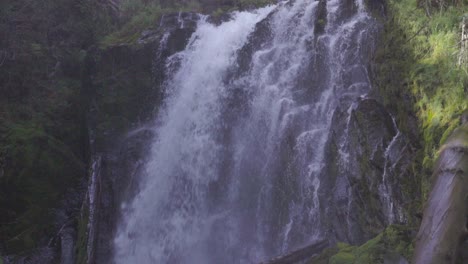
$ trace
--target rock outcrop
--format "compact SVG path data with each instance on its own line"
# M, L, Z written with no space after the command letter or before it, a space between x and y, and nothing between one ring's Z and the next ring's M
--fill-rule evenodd
M378 234L389 224L403 224L407 222L409 215L405 210L407 206L406 202L416 199L418 192L405 192L405 186L417 186L415 177L408 171L414 156L410 143L404 135L399 132L391 116L381 104L374 99L360 99L348 109L339 108L335 111L332 123L332 132L330 136L327 151L328 165L321 179L323 192L319 195L324 204L332 204L327 208L322 208L326 215L330 236L335 238L339 241L347 241L353 244L361 244Z

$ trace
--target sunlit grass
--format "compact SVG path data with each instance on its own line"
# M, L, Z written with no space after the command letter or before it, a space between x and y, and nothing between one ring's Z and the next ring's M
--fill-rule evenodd
M402 50L410 50L411 57L400 62L400 64L408 63L405 68L409 71L403 74L408 80L408 88L416 100L415 111L420 122L419 126L422 133L424 157L423 167L429 171L432 167L436 158L438 149L444 142L450 134L459 124L459 119L464 110L468 108L468 80L467 65L457 65L459 50L460 33L459 24L464 13L463 3L456 7L452 6L442 10L435 8L429 17L422 8L417 8L417 0L390 1L390 9L395 17L395 26L401 29L406 38L400 45Z

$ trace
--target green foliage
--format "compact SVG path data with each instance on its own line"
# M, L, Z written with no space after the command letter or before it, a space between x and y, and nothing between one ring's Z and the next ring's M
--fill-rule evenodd
M352 253L346 252L339 252L339 253L335 255L331 258L329 263L332 264L343 264L354 263L354 262L356 258Z
M330 258L330 264L339 264L352 263L356 260L356 256L352 254L355 249L355 247L349 245L344 243L338 243L337 248L338 246L339 251L334 255Z
M462 12L461 8L451 7L430 17L423 16L422 10L410 14L404 6L396 4L395 8L402 14L402 24L406 25L409 32L416 32L417 28L427 27L423 34L418 34L407 43L413 47L415 61L410 70L410 89L417 99L416 108L423 134L425 156L428 158L424 164L429 171L432 167L438 149L449 134L459 123L459 119L463 111L468 108L468 74L465 67L457 67L458 42L459 34L458 28ZM425 188L422 193L427 194L429 188ZM428 187L430 183L424 183Z
M85 176L84 164L86 147L86 130L84 120L86 109L83 103L82 87L87 49L94 44L98 35L112 29L111 11L105 2L86 0L36 1L19 0L15 1L1 1L0 6L0 192L0 249L4 254L18 254L25 253L38 245L53 232L54 217L53 212L67 190L76 186Z
M50 211L45 208L54 208L65 191L76 183L84 173L83 164L66 145L45 133L41 127L29 123L12 125L4 128L3 136L0 140L0 151L3 155L4 162L3 167L4 174L0 179L0 186L2 194L0 201L0 206L2 210L0 232L1 236L5 238L4 245L9 252L19 252L27 248L34 248L42 237L49 231L52 224Z
M459 26L464 8L468 3L456 2L457 6L449 6L449 2L443 4L444 8L435 7L428 12L426 8L418 8L417 0L397 0L389 2L389 18L385 26L382 44L376 55L377 67L376 81L384 96L387 107L392 108L398 117L399 125L404 130L411 130L413 125L408 113L414 113L417 117L419 130L422 136L423 165L421 173L423 200L428 191L429 185L428 179L439 148L451 132L458 126L460 116L464 110L468 108L468 65L457 66L457 57L459 50ZM416 105L412 110L407 105Z
M258 7L265 6L269 4L273 3L276 1L268 0L238 0L238 5L241 7L247 8L252 7Z
M338 243L335 249L329 249L316 258L312 259L311 264L319 264L323 263L336 264L375 264L384 263L384 260L390 256L401 256L409 260L413 251L411 240L410 230L403 226L393 225L388 227L380 234L359 247L350 245L343 243ZM324 260L329 258L329 263ZM330 256L330 252L334 254Z

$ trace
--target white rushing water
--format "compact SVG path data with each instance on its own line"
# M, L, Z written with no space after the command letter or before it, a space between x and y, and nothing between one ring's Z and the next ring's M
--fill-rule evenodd
M174 69L166 83L166 100L154 128L156 134L144 173L140 177L140 188L135 198L122 206L123 218L116 234L114 263L253 263L323 238L325 234L320 213L319 189L321 185L319 175L325 164L324 149L327 142L333 111L338 103L364 95L369 91L370 83L362 54L369 52L362 43L372 36L367 29L370 20L361 2L350 5L344 0L333 0L326 3L326 16L320 17L321 6L318 1L298 0L247 12L235 13L232 19L217 26L202 18L186 49L169 58L167 68Z

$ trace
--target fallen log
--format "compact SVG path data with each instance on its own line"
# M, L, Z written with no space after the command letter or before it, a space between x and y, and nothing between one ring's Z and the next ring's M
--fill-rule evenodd
M468 222L468 147L468 113L463 120L464 124L454 131L443 147L434 172L435 183L434 184L426 205L420 229L416 239L416 245L413 260L413 264L444 264L467 263L463 252L468 251L466 241L468 237L468 232L467 228Z

